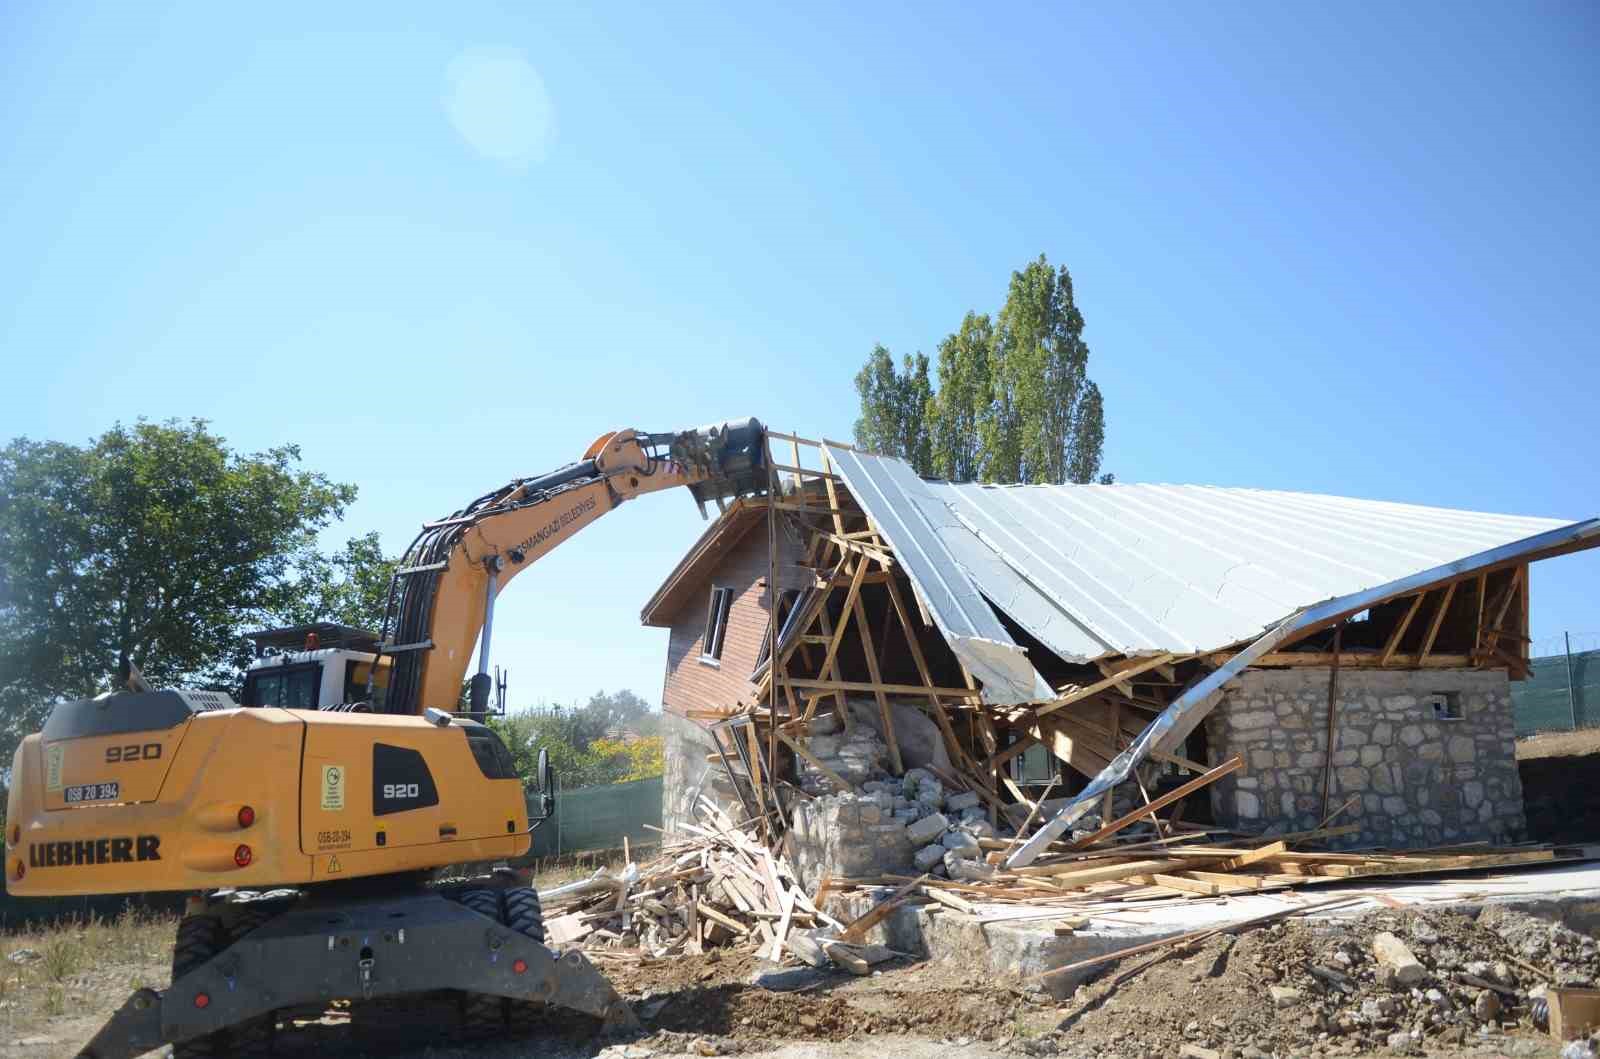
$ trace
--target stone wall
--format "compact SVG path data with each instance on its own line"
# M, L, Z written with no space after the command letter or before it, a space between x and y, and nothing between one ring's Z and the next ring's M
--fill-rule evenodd
M1358 794L1361 800L1335 822L1361 824L1361 831L1335 841L1342 846L1416 847L1481 840L1500 842L1520 840L1526 831L1521 785L1514 756L1514 725L1505 671L1404 671L1340 670L1329 811ZM1232 683L1204 723L1212 764L1243 754L1246 768L1211 786L1212 807L1218 824L1247 831L1282 832L1314 828L1320 819L1325 768L1329 669L1249 670ZM1440 719L1429 699L1436 694L1447 694L1461 714L1460 719Z
M742 820L746 814L720 763L708 762L707 756L717 753L711 734L692 721L670 711L662 711L664 761L662 823L665 835L683 834L682 824L697 822L693 807L700 794L707 795L724 809L732 820Z

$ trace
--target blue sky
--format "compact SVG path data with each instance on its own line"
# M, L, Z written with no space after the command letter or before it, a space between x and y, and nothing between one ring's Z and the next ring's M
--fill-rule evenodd
M390 546L489 487L575 459L594 435L619 427L663 430L749 414L810 436L848 437L856 405L850 379L874 342L929 353L967 309L998 309L1010 271L1042 252L1071 268L1108 414L1107 466L1122 480L1245 484L1573 519L1600 514L1594 399L1600 9L1589 3L1147 5L804 5L786 13L735 5L283 5L247 11L215 5L6 5L0 9L0 434L84 441L122 418L204 415L241 450L298 441L309 465L362 488L338 536L379 529ZM502 598L495 648L520 704L624 686L659 696L665 634L637 627L638 608L701 528L688 496L659 495L622 510L545 561ZM1599 629L1600 557L1588 553L1535 567L1533 637Z

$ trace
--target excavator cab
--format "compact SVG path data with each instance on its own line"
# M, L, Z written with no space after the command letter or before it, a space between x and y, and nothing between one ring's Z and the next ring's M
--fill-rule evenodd
M393 661L380 655L378 633L325 621L303 625L266 629L246 634L255 646L256 657L248 666L237 702L242 706L272 706L295 709L333 709L367 701L372 712L382 712ZM368 678L377 666L370 697L367 692Z

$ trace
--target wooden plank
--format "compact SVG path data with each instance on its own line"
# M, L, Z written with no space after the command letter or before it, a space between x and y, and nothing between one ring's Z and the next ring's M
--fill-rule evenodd
M750 935L750 928L727 916L704 901L696 902L695 908L699 915L728 929L742 936Z
M1148 804L1102 827L1099 831L1072 845L1072 849L1082 849L1131 825L1145 816L1178 800L1243 767L1244 762L1241 755L1236 755L1228 761L1186 783L1170 792L1155 799Z
M1223 892L1222 887L1215 882L1199 879L1156 872L1149 877L1153 883L1167 888L1209 896L1214 896Z
M1044 715L1100 693L1131 677L1170 663L1176 657L1170 653L1142 660L1138 663L1111 676L1091 684L1066 690L1056 699L1037 708L1035 712L1036 716Z
M969 915L976 916L977 912L975 907L963 899L936 887L924 887L922 892L937 903L944 905L956 911Z
M1280 840L1259 848L1228 859L1223 866L1229 869L1235 869L1271 859L1287 852L1287 842Z
M1420 608L1427 592L1419 592L1413 598L1411 605L1401 620L1395 627L1384 647L1379 662L1379 666L1387 666L1394 655L1403 636L1413 618Z
M785 942L788 935L795 906L794 892L780 887L781 917L775 930L771 947L767 958L775 963L781 959Z
M862 940L867 932L889 915L904 899L904 898L932 876L926 874L906 883L893 892L883 901L850 923L841 934L839 940L846 942Z
M1179 870L1197 866L1193 861L1177 858L1137 859L1086 868L1078 861L1042 866L1034 865L1013 869L1013 873L1025 877L1049 878L1057 887L1075 888L1101 882L1115 882L1136 875Z
M1226 889L1230 888L1244 890L1260 889L1262 885L1260 877L1244 874L1195 870L1183 873L1183 877L1192 878L1198 881L1214 883Z
M1263 924L1298 914L1302 914L1366 899L1360 896L1344 896L1313 904L1282 909L1214 928L1206 928L1119 950L1069 964L1033 977L1038 978L1049 978L1068 974L1165 947L1184 945L1216 935Z

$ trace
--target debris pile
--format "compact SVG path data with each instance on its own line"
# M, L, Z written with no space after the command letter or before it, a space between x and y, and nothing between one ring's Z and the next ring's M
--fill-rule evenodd
M737 826L708 798L698 803L705 826L687 825L690 836L667 843L653 860L641 865L629 861L619 872L598 871L592 878L544 891L547 938L552 945L582 944L588 950L624 950L654 957L693 952L738 941L755 940L777 960L791 929L834 923L814 907L786 861Z
M1554 1054L1550 1041L1530 1039L1544 1033L1544 997L1553 986L1591 986L1600 980L1600 948L1594 939L1524 913L1491 905L1477 914L1449 911L1382 911L1347 920L1282 922L1234 936L1218 935L1201 944L1169 946L1151 956L1118 962L1109 973L1078 990L1059 1028L1029 1044L1031 1054L1077 1054L1086 1042L1114 1040L1120 1054L1264 1057L1269 1055L1364 1054L1386 1047L1393 1054L1420 1054L1485 1046L1494 1054Z

